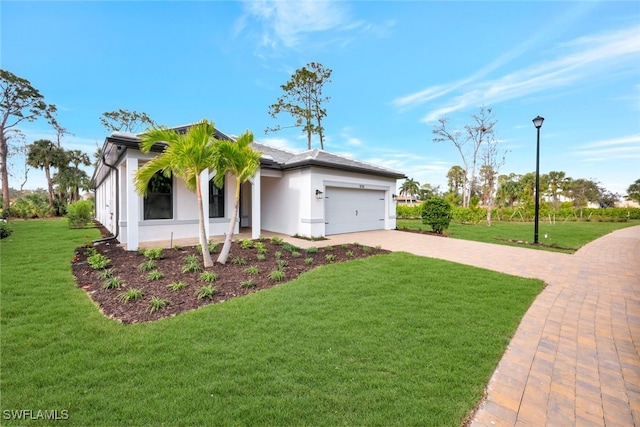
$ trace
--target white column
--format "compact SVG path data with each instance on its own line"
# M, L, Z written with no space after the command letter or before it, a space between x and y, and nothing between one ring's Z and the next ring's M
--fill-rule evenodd
M127 233L127 250L137 250L139 242L139 221L141 220L140 209L140 197L135 189L134 182L134 178L135 174L138 169L138 159L129 157L126 160L126 165L127 175L126 180L127 194L126 213L125 217L127 222L126 235Z
M250 181L252 185L251 188L251 207L252 211L251 213L252 239L257 239L260 237L261 229L261 177L260 170L259 167L257 171Z

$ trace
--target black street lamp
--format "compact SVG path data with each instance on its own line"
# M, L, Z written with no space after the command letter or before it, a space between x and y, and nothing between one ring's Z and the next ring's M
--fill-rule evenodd
M540 146L540 129L543 123L544 117L538 116L532 120L537 130L537 138L536 161L536 168L535 191L535 215L534 238L534 244L538 244L539 215L539 168Z

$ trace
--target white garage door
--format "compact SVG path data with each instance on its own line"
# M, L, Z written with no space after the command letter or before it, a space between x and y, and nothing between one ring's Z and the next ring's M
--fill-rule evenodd
M325 232L327 235L370 230L384 229L385 209L384 191L376 190L331 187L327 187L325 199Z

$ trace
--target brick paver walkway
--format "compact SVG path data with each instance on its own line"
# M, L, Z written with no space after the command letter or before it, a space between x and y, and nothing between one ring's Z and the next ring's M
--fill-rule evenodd
M436 237L398 231L379 231L339 235L320 242L306 242L295 239L295 244L302 247L357 242L372 246L380 245L386 249L459 262L515 275L543 279L547 284L525 315L488 385L487 396L471 422L471 426L640 426L640 225L614 232L588 244L573 255Z

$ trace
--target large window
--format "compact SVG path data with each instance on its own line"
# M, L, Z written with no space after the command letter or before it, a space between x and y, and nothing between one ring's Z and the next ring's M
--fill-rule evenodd
M147 189L147 193L144 199L144 220L163 219L173 219L173 180L164 176L161 172L157 172L150 180Z
M209 218L224 218L224 182L222 188L219 188L214 184L213 179L209 181Z

